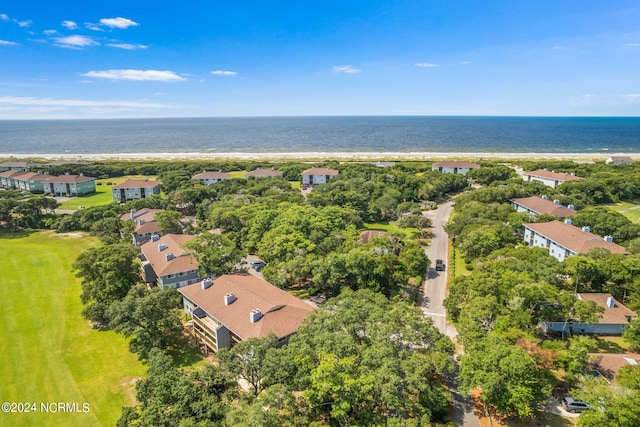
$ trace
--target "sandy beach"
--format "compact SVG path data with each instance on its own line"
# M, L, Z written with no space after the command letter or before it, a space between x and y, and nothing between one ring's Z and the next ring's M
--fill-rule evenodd
M626 156L636 160L640 160L640 153L611 153L607 152L591 153L456 153L430 152L334 152L242 153L226 152L228 153L194 152L184 153L175 152L171 153L110 153L73 155L69 153L59 154L0 154L0 159L7 160L17 159L42 160L85 160L89 161L128 160L134 161L147 160L153 161L174 160L239 160L248 161L252 160L261 161L267 160L282 161L302 161L325 160L351 161L414 160L440 160L444 159L459 160L506 159L504 160L531 159L562 160L589 161L606 159L611 156Z

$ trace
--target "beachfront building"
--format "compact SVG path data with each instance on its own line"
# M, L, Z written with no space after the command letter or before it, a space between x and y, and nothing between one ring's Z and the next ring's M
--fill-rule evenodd
M129 221L133 221L135 225L131 233L134 245L138 246L150 240L153 235L161 236L161 231L155 217L157 213L164 212L162 209L146 209L137 210L133 209L128 213L126 213L121 216L121 220L125 222Z
M15 181L15 177L25 173L21 171L17 170L6 170L0 173L0 187L8 189L16 189L17 187Z
M193 333L205 350L217 351L222 348L228 348L242 341L252 338L263 338L272 333L278 337L280 345L285 344L290 336L295 333L304 319L314 309L311 305L259 278L246 273L223 275L214 279L205 279L200 283L180 288L179 292L183 295L183 303L185 314L192 317L191 324Z
M7 162L0 163L0 171L14 170L15 171L21 171L25 172L30 170L33 167L40 166L40 164L32 162L20 161L9 161Z
M535 181L539 182L550 187L555 188L567 181L573 181L582 179L573 174L565 173L560 173L543 169L538 169L538 170L527 172L523 172L522 176L523 180L528 182Z
M264 169L258 168L251 171L244 175L246 179L253 178L263 178L282 177L284 172L273 169L274 168L268 169Z
M613 254L623 254L627 253L625 248L614 243L611 236L600 237L590 232L589 226L580 228L572 225L570 219L566 219L564 222L558 221L554 221L543 223L534 223L524 224L524 240L529 246L544 248L548 250L550 255L562 262L568 257L588 253L591 249L598 248L606 249Z
M525 212L533 216L545 214L554 216L560 218L575 216L577 212L572 204L567 207L560 204L559 200L556 199L552 201L548 200L547 196L543 195L542 197L535 196L523 198L512 199L511 203L517 212Z
M49 176L41 173L29 172L23 172L13 177L14 187L15 188L23 192L38 193L44 193L44 182Z
M615 165L613 166L631 164L633 163L633 159L631 157L627 156L611 156L606 159L605 163L609 165Z
M446 173L455 174L465 175L471 170L475 169L480 168L480 165L471 162L457 161L442 161L440 162L436 162L432 164L432 171L438 171L442 173Z
M72 175L50 176L43 182L44 193L56 196L75 197L96 192L96 178L81 175Z
M148 198L155 194L160 195L160 181L153 181L146 179L144 180L128 180L111 188L112 190L113 199L118 202L121 203L132 200Z
M205 171L195 175L190 179L200 181L203 185L207 186L221 181L226 179L230 179L231 175L228 173L220 171Z
M582 323L577 320L571 319L567 321L563 319L541 322L539 326L546 333L551 331L565 335L571 334L621 335L628 326L631 321L637 317L636 313L615 299L611 294L605 293L582 293L575 296L582 301L592 301L604 310L597 323L593 324Z
M312 168L306 170L302 172L302 184L307 185L311 185L324 184L339 174L339 171L337 170L326 168Z
M195 238L195 235L179 234L167 234L162 237L156 234L151 236L150 240L140 246L141 254L139 258L141 265L141 276L146 283L155 285L163 289L167 287L180 288L197 282L203 279L199 276L197 261L190 251L183 247L185 243Z

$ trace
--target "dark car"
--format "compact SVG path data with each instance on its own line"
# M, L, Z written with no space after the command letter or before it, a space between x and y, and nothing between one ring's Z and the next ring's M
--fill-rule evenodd
M261 271L264 266L266 266L266 263L262 261L255 261L250 263L251 267L252 268L257 271Z
M444 271L445 269L445 265L442 259L437 259L435 265L436 272L437 271Z
M579 413L585 410L590 409L590 405L580 400L576 400L571 397L565 397L562 402L563 408L567 411L573 413Z

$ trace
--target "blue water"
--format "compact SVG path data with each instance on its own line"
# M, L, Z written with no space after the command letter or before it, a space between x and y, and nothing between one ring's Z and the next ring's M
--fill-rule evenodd
M79 154L158 153L276 153L320 152L477 153L640 153L640 117L408 117L386 116L382 117L278 117L75 120L0 121L0 154Z

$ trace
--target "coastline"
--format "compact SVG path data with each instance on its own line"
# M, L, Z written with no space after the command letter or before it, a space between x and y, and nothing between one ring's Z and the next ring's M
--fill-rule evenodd
M338 160L343 161L380 161L384 160L413 161L452 159L472 159L477 160L488 159L497 160L501 159L510 160L524 159L567 160L604 160L612 156L623 156L630 157L635 160L640 160L640 153L537 153L533 152L515 153L432 152L301 152L285 153L281 152L243 153L230 152L224 153L201 152L147 153L139 152L137 153L101 153L74 155L69 153L43 154L0 153L0 159L9 160L21 159L38 160L82 160L105 161L133 161L146 160L157 161L180 160L222 160L263 161L267 160L286 161Z

